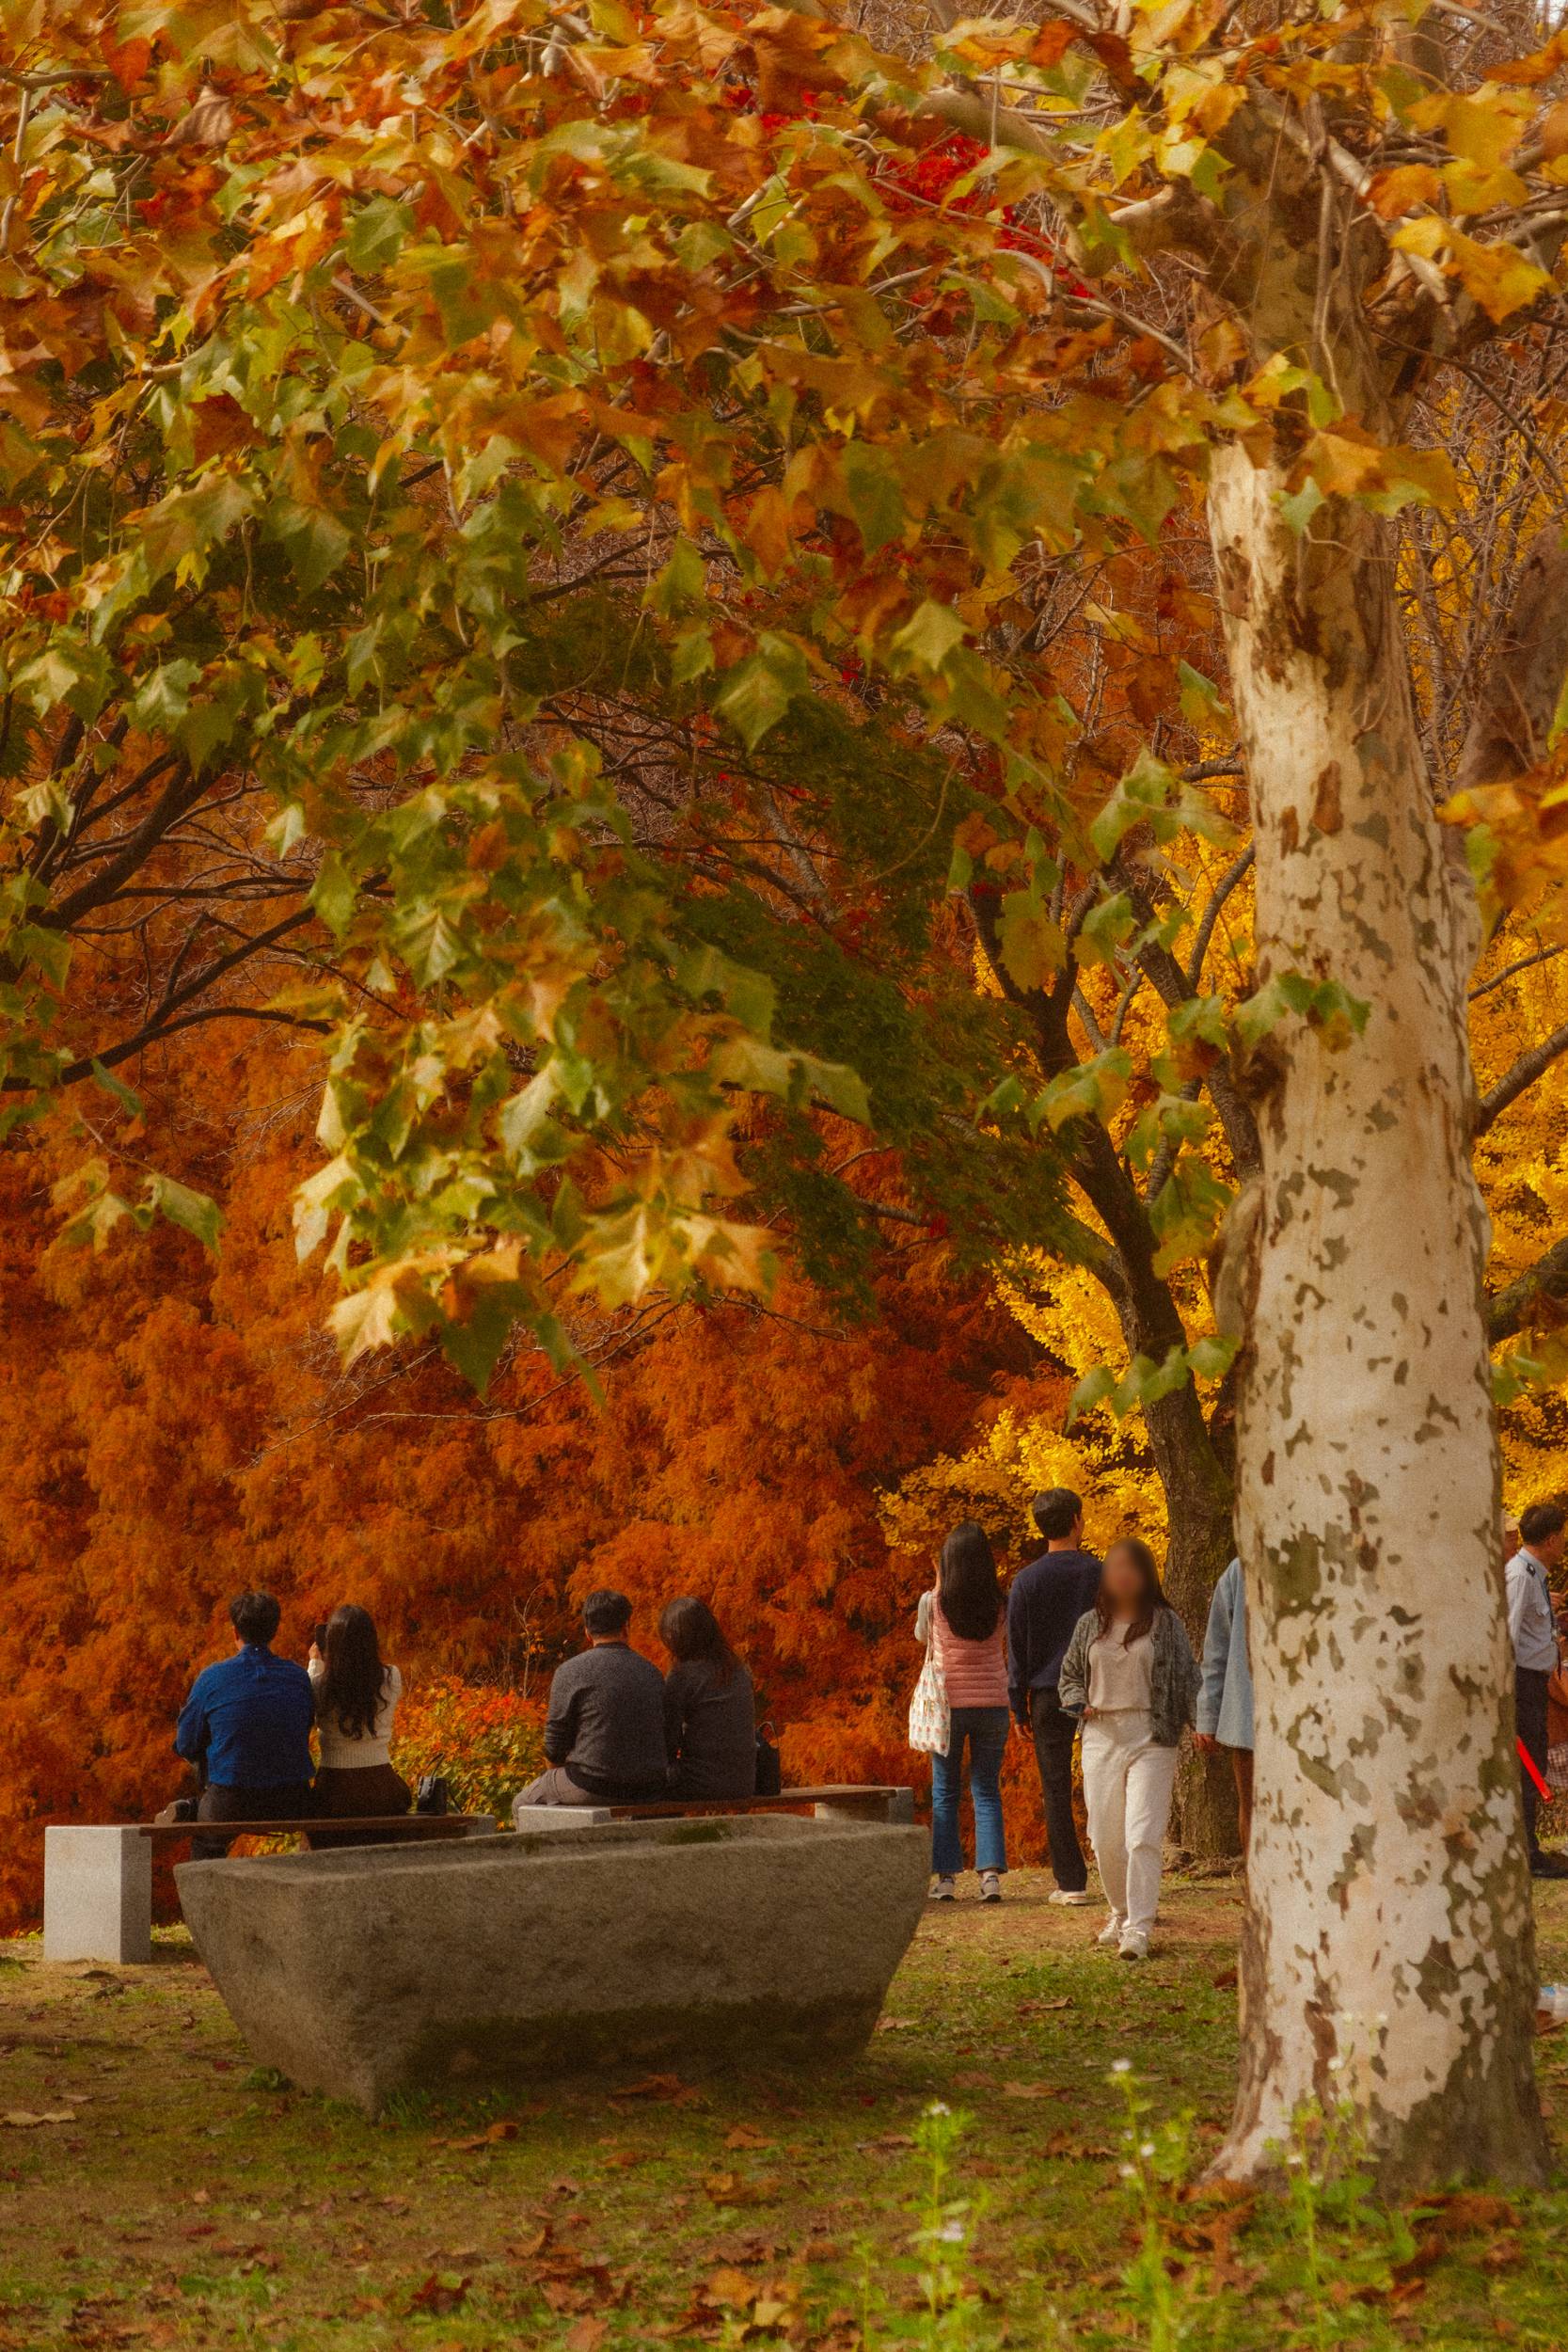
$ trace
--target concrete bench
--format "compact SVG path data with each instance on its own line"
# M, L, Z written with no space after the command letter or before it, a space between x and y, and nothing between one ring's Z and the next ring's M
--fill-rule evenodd
M145 1964L151 1959L152 1854L155 1846L189 1840L194 1835L238 1837L333 1831L348 1834L394 1833L401 1838L494 1835L498 1824L490 1815L407 1815L369 1819L290 1819L240 1823L196 1822L47 1826L45 1833L44 1918L43 1947L46 1960Z
M787 1788L775 1795L720 1800L668 1799L644 1803L514 1807L514 1824L530 1830L594 1826L609 1822L810 1811L819 1820L909 1824L914 1820L913 1789L887 1785L849 1784Z

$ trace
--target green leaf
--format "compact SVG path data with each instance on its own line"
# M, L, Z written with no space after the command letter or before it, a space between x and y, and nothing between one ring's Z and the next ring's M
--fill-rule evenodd
M140 1100L132 1089L121 1080L99 1059L94 1058L90 1065L91 1073L96 1083L118 1102L132 1119L139 1120L143 1114L143 1107Z
M374 275L385 269L412 239L417 225L413 208L387 198L377 198L360 208L350 222L344 243L344 254L352 269L363 275Z
M210 1197L162 1174L150 1179L147 1191L148 1205L197 1238L209 1250L216 1250L223 1218L217 1205Z
M964 642L965 626L951 607L927 598L893 640L894 646L930 672L941 672L953 650Z
M716 705L752 751L780 721L796 696L809 691L809 675L804 655L800 648L782 637L768 635L762 639L758 651L733 669Z

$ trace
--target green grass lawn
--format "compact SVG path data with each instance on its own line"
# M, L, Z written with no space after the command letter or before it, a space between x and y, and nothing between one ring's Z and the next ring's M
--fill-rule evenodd
M657 2344L786 2344L830 2352L904 2344L1069 2346L1568 2345L1568 2178L1539 2199L1439 2201L1416 2215L1386 2215L1358 2193L1314 2199L1298 2169L1293 2199L1181 2194L1125 2178L1128 2080L1148 2106L1137 2166L1169 2170L1177 2150L1164 2125L1186 2117L1194 2169L1226 2115L1234 2052L1237 1887L1225 1881L1169 1885L1158 1958L1135 1968L1092 1947L1100 1914L1048 1907L1049 1879L1025 1870L996 1912L969 1901L927 1915L864 2058L827 2075L626 2079L405 2106L379 2122L292 2092L254 2071L183 1935L166 1934L150 1970L49 1967L26 1942L0 1948L0 2347L37 2352L258 2343L280 2352L451 2352L518 2346L578 2352ZM925 2110L939 2100L967 2118L948 2182L932 2197ZM1540 1899L1544 1974L1568 1979L1568 1888L1544 1887ZM963 2296L933 2322L920 2282L932 2243ZM1568 2030L1539 2044L1545 2097L1568 2072ZM1151 2259L1138 2260L1148 2214L1163 2232Z

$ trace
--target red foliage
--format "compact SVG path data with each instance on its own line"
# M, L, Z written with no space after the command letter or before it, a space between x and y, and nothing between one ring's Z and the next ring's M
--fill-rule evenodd
M50 1245L55 1146L33 1140L0 1154L0 1271L11 1310L0 1373L0 1524L7 1598L0 1631L0 1919L11 1926L37 1915L44 1820L145 1818L185 1781L171 1749L173 1720L195 1670L230 1646L226 1600L244 1584L267 1586L284 1604L280 1648L302 1657L313 1621L347 1597L371 1606L408 1684L404 1763L452 1770L469 1725L482 1760L502 1735L519 1744L485 1779L485 1802L534 1768L529 1738L549 1666L574 1644L573 1602L594 1584L616 1582L636 1601L635 1639L656 1656L657 1606L681 1589L706 1595L752 1666L792 1777L910 1777L903 1715L916 1661L910 1618L930 1565L890 1554L878 1519L878 1494L931 1454L961 1449L992 1406L999 1367L1021 1374L1019 1327L975 1290L952 1283L927 1239L879 1279L880 1319L832 1337L826 1308L801 1284L784 1286L769 1312L743 1305L668 1314L606 1369L603 1409L533 1354L516 1359L481 1404L430 1351L342 1375L322 1330L322 1281L293 1262L288 1197L309 1158L316 1089L297 1052L230 1028L193 1033L139 1077L148 1128L127 1147L224 1199L229 1221L215 1260L171 1226L117 1239L102 1257ZM531 1680L527 1709L506 1692Z

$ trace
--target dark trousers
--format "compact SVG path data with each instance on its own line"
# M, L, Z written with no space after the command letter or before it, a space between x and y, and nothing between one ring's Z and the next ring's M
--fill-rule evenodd
M198 1817L201 1821L241 1823L247 1821L301 1818L312 1811L312 1793L309 1783L270 1788L208 1787L201 1795ZM196 1861L225 1857L231 1838L192 1836L191 1860Z
M1547 1699L1548 1671L1515 1667L1516 1728L1518 1737L1544 1779L1547 1757ZM1537 1832L1539 1791L1530 1777L1521 1767L1521 1786L1528 1855L1533 1864L1540 1851Z
M1087 1882L1086 1865L1078 1838L1072 1798L1072 1753L1079 1725L1076 1716L1063 1711L1055 1690L1037 1688L1030 1693L1031 1725L1043 1795L1051 1865L1059 1887L1068 1892L1084 1892Z
M1227 1747L1223 1750L1230 1758L1237 1797L1239 1833L1242 1857L1244 1865L1249 1851L1253 1805L1254 1773L1254 1751L1250 1748Z

